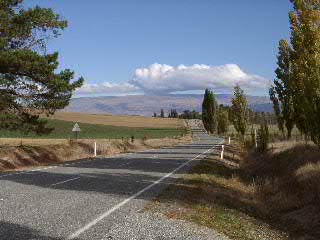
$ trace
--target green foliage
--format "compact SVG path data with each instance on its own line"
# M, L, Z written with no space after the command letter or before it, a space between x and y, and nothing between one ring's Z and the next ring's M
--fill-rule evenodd
M288 140L291 136L291 133L294 126L294 116L293 99L292 82L291 84L292 79L290 55L291 51L289 44L286 40L282 40L279 42L278 67L275 72L277 77L274 81L274 86L271 87L269 91L271 101L273 102L274 110L277 117L279 129L284 133L284 124L287 131L287 136Z
M178 118L179 117L178 113L176 109L171 109L168 115L168 118Z
M201 119L201 114L198 112L194 110L192 111L188 110L184 110L183 113L182 112L179 116L179 118L186 119Z
M161 109L160 117L163 118L165 117L164 112L164 111L165 110Z
M294 106L296 124L300 131L309 136L316 144L320 145L320 62L320 23L320 2L317 0L292 1L294 5L294 10L289 13L291 28L291 40L292 50L290 53L291 68L292 74L291 86L293 93L293 108Z
M230 110L231 116L231 121L235 128L238 133L244 137L245 134L248 126L249 116L248 105L247 100L242 89L238 86L237 85L234 89L234 97L232 100L232 105Z
M202 105L202 119L205 129L210 133L215 133L217 129L217 111L218 109L216 100L213 92L207 89L206 88Z
M260 125L260 129L258 130L257 135L258 149L256 149L260 152L266 152L268 150L269 136L269 131L267 121L264 121L264 123Z
M218 121L217 131L219 135L221 134L225 134L228 130L229 124L228 111L224 109L222 108L224 107L219 107L219 110L217 116L217 123Z
M46 54L46 44L47 40L53 37L57 37L63 29L67 27L67 22L63 20L50 9L37 7L27 9L23 9L22 0L0 0L0 116L0 128L13 129L34 132L38 134L48 133L51 129L45 127L45 121L39 119L39 113L53 114L57 109L61 109L68 105L74 90L82 85L83 79L71 82L75 73L67 69L57 73L56 71L58 67L58 53Z

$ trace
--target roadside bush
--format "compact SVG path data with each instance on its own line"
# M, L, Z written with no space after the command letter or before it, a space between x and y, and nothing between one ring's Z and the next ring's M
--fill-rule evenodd
M268 125L266 121L264 121L263 125L262 123L259 130L258 131L257 135L258 149L256 149L260 152L267 152L268 148L269 138L269 132Z

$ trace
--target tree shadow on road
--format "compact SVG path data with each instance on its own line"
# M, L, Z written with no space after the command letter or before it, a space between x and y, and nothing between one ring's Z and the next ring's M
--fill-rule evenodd
M6 222L4 221L0 221L0 238L4 240L62 240L63 238L50 237L50 236L45 235L34 229L21 225L13 223Z

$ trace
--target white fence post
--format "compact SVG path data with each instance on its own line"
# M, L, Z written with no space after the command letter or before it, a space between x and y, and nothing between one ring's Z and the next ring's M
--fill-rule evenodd
M228 142L229 146L231 143L231 139L229 135Z
M221 159L223 159L224 151L224 145L222 145L221 155Z
M97 155L97 144L95 140L94 145L94 157L98 156Z
M257 131L255 128L254 133L255 146L256 150L258 146L257 145Z

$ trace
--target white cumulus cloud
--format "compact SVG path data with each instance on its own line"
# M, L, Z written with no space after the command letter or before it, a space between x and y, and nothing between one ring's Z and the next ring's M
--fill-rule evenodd
M180 65L175 67L168 65L155 63L149 66L150 67L136 69L135 75L129 83L140 88L147 93L167 93L179 91L202 90L206 88L211 88L217 92L222 91L230 91L237 84L247 91L265 90L268 84L268 80L262 77L244 72L238 65L232 64L228 64L220 66L212 66L195 64L191 66Z
M77 92L84 94L96 93L105 94L112 94L116 93L120 94L129 93L135 93L139 92L147 94L167 94L167 93L203 90L207 88L213 89L216 93L227 92L231 92L235 85L237 84L249 94L265 93L270 83L267 79L257 75L247 73L241 69L237 64L229 64L218 66L212 66L201 64L196 64L189 66L183 65L173 66L155 63L150 66L136 69L135 73L131 80L125 83L117 84L106 82L98 84L86 84Z
M93 94L101 94L112 95L121 94L134 93L140 91L140 89L133 85L129 83L116 83L105 82L101 83L95 84L90 83L86 83L79 89L75 92L78 94L88 95Z

